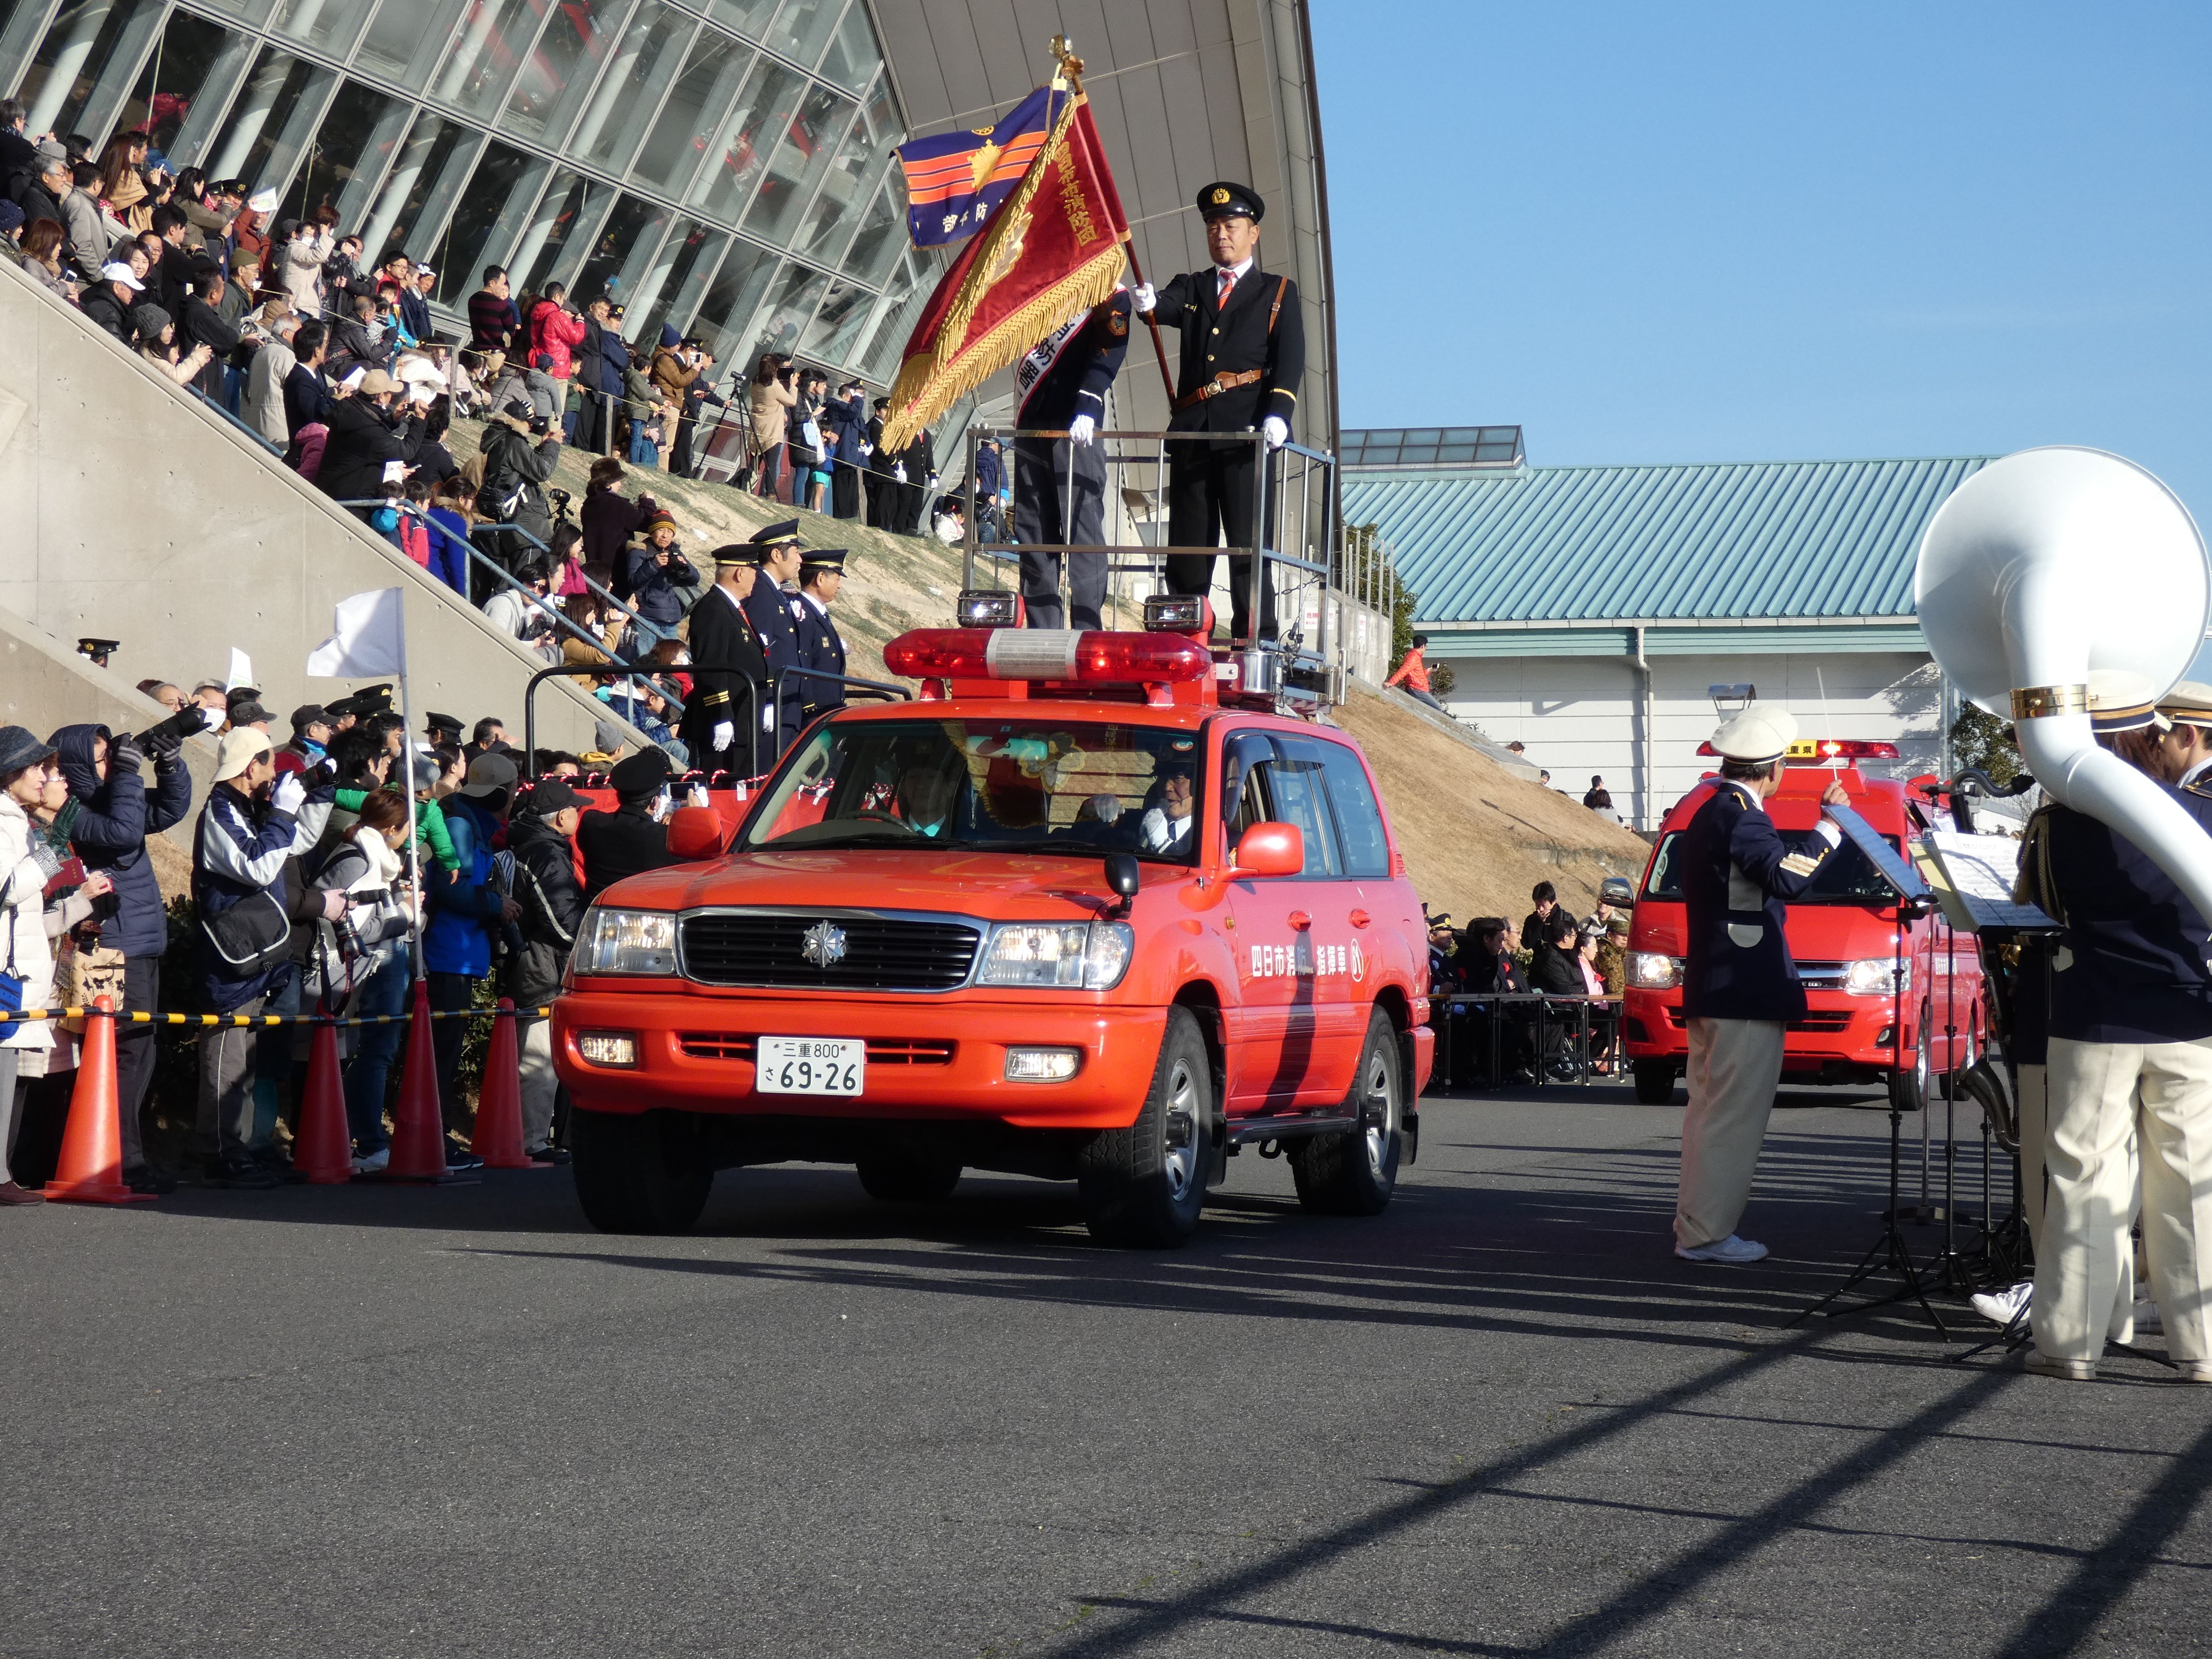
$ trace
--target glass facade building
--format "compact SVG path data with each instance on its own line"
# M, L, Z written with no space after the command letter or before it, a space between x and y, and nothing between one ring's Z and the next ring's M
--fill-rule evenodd
M908 247L893 149L907 135L865 0L0 0L0 76L28 111L27 131L82 134L97 146L117 131L143 126L173 171L191 165L279 195L275 217L300 216L328 203L373 257L395 246L438 271L434 302L451 325L489 263L509 267L518 293L559 279L580 298L607 288L627 309L625 334L651 341L664 321L700 336L729 371L774 349L884 385L940 267Z

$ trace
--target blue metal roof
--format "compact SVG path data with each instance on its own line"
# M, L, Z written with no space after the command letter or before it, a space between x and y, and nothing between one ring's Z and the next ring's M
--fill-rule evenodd
M1959 483L1995 458L1974 457L1850 461L1524 468L1507 474L1355 472L1343 478L1344 523L1379 526L1425 624L1573 621L1906 617L1913 614L1912 575L1920 534L1933 512Z

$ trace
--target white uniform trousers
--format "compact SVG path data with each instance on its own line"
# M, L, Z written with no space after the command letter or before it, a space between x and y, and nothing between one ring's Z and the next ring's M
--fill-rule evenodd
M1690 1249L1732 1236L1745 1209L1781 1073L1785 1027L1783 1023L1693 1017L1687 1021L1687 1108L1684 1121L1680 1190L1674 1230L1677 1244Z
M2130 1340L2135 1265L2129 1241L2140 1165L2142 1223L2151 1291L2164 1319L2168 1356L2179 1362L2212 1358L2212 1318L2208 1317L2205 1271L2212 1268L2212 1040L2147 1044L2094 1043L2053 1037L2049 1045L2048 1198L2037 1243L2038 1265L2031 1324L2037 1349L2052 1358L2095 1361L2107 1340Z
M2022 1211L2029 1240L2039 1261L2041 1254L2040 1240L2045 1205L2045 1145L2048 1131L2048 1079L2046 1065L2020 1065L2016 1096L2018 1160L2021 1185Z

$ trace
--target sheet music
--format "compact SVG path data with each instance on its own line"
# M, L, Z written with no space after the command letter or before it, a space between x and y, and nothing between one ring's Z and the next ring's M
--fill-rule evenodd
M1959 924L1978 931L1982 928L2045 930L2056 927L2053 920L2035 905L2015 902L2012 897L2022 842L2008 836L1972 835L1952 830L1931 830L1926 838L1966 919Z

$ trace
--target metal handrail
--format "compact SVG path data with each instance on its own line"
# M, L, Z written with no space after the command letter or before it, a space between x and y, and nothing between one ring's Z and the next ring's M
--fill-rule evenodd
M251 424L230 410L216 399L210 397L196 382L185 384L183 387L207 407L269 452L281 458L285 454L285 447L276 443Z
M582 578L590 592L656 641L675 636L674 630L645 617L632 606L617 599L586 574ZM515 524L483 520L471 526L471 535L487 531L517 536L550 559L553 552L549 544Z

